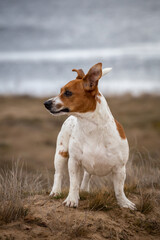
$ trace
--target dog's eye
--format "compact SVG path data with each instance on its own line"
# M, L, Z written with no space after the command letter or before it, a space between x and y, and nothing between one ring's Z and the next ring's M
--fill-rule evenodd
M72 96L72 92L68 90L67 89L64 93L65 96L68 97Z

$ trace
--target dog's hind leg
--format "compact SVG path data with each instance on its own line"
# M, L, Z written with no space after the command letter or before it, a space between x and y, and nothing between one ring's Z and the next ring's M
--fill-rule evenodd
M83 191L85 191L89 192L90 190L90 186L91 174L90 174L84 170L84 174L80 189Z
M115 193L117 200L117 201L120 206L120 207L129 208L132 210L135 210L136 209L135 204L130 201L125 195L124 190L124 183L126 176L126 169L124 165L122 168L119 168L113 171L112 175L113 177L113 181Z

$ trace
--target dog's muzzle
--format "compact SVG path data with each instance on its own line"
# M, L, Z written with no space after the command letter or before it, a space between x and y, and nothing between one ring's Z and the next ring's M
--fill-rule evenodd
M69 111L69 109L67 108L63 108L65 107L59 108L61 109L57 108L57 107L53 102L52 100L47 100L49 101L44 102L44 106L53 114L59 114L57 113L61 114L60 113L62 114L70 112Z

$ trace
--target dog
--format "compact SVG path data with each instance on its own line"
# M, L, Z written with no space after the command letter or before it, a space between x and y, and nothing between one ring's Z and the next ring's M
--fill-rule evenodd
M111 173L116 198L120 207L128 208L132 210L136 209L134 204L125 196L124 189L124 184L126 176L126 165L129 155L129 148L127 139L123 128L118 121L114 119L106 100L102 94L98 89L98 83L100 78L111 70L111 68L106 68L102 70L102 63L98 63L91 67L87 74L84 73L82 69L73 69L77 74L76 79L69 82L63 87L62 87L59 95L46 101L44 104L48 111L55 116L66 114L69 116L62 126L61 130L58 136L54 163L55 167L54 183L50 194L55 196L61 193L61 186L63 174L67 162L68 160L68 166L70 185L69 194L63 204L69 207L77 207L79 199L79 190L89 191L91 175L105 176ZM84 168L84 176L81 184L81 168Z

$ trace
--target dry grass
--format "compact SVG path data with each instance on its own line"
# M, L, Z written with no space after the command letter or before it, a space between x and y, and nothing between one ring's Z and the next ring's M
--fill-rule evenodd
M130 157L127 167L127 183L128 183L132 185L134 184L139 185L146 188L160 188L160 158L156 159L156 160L151 156L150 155L148 151L146 150L143 151L143 154L137 150L131 150Z
M80 199L83 200L87 200L86 206L84 206L84 208L92 211L107 211L112 209L116 207L117 206L115 197L113 191L111 192L104 191L100 190L101 191L94 191L90 193L82 192L80 194Z
M2 170L0 174L0 221L3 222L7 223L18 219L19 218L25 217L28 211L23 205L23 198L26 196L36 194L38 193L42 193L44 188L44 181L43 181L41 176L37 174L37 175L30 174L25 172L24 169L23 164L22 164L18 161L12 163L12 167L11 170Z
M140 191L139 202L139 204L137 206L137 210L144 214L148 214L149 213L154 209L155 203L155 198L154 194L150 193L152 192L148 193L144 193Z

